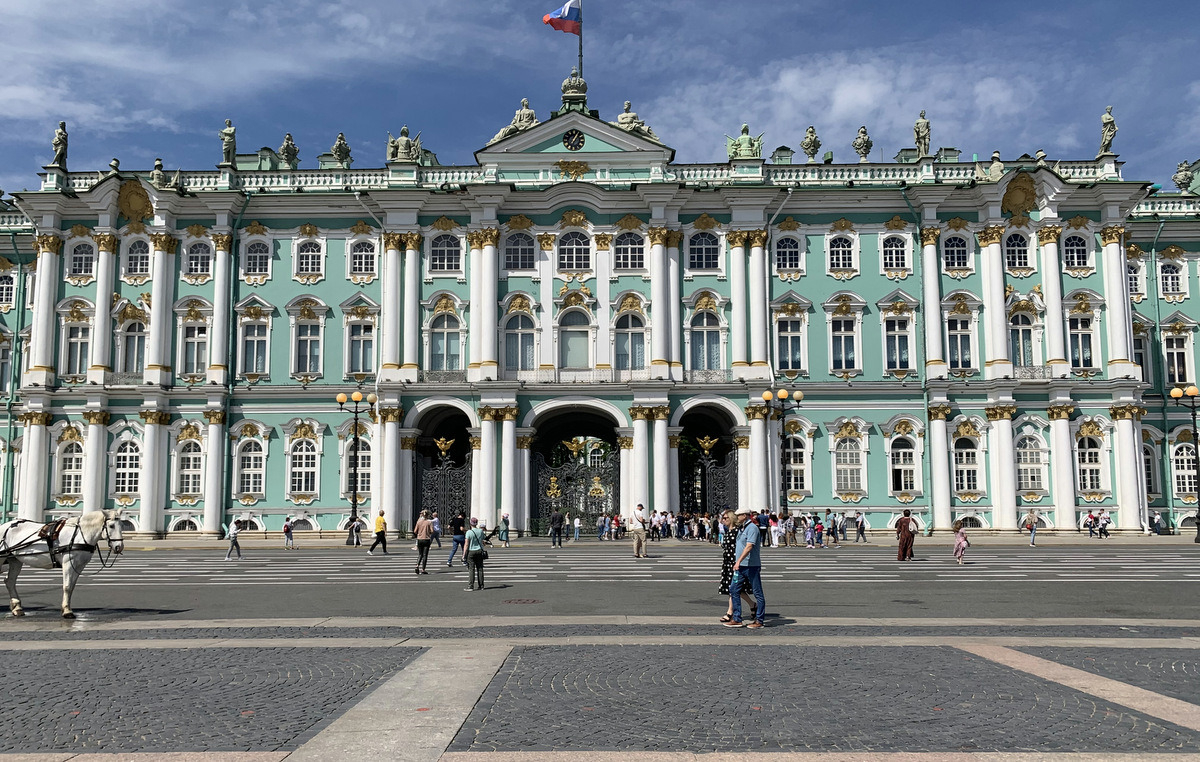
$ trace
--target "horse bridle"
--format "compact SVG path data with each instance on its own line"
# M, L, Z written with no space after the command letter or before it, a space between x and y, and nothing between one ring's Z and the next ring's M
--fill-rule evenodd
M106 541L107 551L103 554L96 554L102 568L95 573L115 565L115 560L109 561L113 553L114 541L111 536L107 519L103 525L102 537ZM65 545L59 547L60 551L65 552L75 549L80 549L94 554L98 549L98 544L93 545L72 542L79 531L79 527L77 523L72 529L72 540ZM72 569L78 573L73 559L71 559Z

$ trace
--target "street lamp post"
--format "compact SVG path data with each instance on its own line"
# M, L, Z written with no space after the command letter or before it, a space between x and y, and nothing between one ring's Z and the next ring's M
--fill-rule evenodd
M762 400L769 409L779 414L781 419L787 412L799 409L800 405L804 398L803 392L799 390L791 391L784 389L779 389L774 392L770 390L764 391L761 396ZM780 449L780 491L784 492L783 483L786 464L784 460L785 456L783 445L785 430L781 422L779 435ZM786 509L786 498L783 503Z
M1196 481L1196 521L1197 533L1194 543L1200 543L1200 441L1198 441L1197 422L1197 409L1200 404L1200 390L1194 385L1188 385L1185 390L1178 387L1171 389L1170 394L1176 405L1181 405L1189 409L1192 427L1192 443L1194 454L1194 462Z
M377 397L373 392L366 395L365 400L361 392L356 390L349 397L344 393L337 394L336 399L340 410L345 411L347 401L352 402L352 407L348 409L352 413L353 419L351 444L352 450L350 499L351 505L351 513L346 544L353 545L354 537L354 528L358 521L359 463L359 416L369 410L377 401Z

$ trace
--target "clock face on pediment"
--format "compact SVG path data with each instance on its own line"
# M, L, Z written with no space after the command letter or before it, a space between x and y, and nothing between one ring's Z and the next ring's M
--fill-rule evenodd
M619 128L601 119L579 114L571 114L544 121L530 128L487 146L475 153L480 161L490 156L502 161L501 157L533 159L538 156L553 161L565 154L608 155L614 160L623 161L617 156L624 153L629 160L641 163L672 160L675 152L666 146Z
M573 128L564 133L562 139L562 144L570 151L579 151L584 147L586 140L585 134L579 130Z

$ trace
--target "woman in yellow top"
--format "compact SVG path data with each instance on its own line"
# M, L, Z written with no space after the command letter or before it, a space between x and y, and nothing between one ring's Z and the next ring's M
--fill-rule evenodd
M380 510L375 521L375 534L376 538L374 543L368 551L368 555L373 555L373 551L377 545L381 545L383 554L387 555L386 544L386 533L387 525L384 516L384 511Z

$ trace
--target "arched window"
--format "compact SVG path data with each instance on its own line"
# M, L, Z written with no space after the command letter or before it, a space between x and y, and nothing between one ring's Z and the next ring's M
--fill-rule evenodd
M178 458L178 482L177 491L179 495L190 496L201 496L202 472L202 458L200 444L194 441L187 441L180 448Z
M265 464L264 450L261 444L254 440L249 440L243 444L239 450L238 459L238 494L263 494L264 490Z
M835 483L837 492L861 492L863 483L862 474L862 453L859 441L855 438L845 437L837 441L835 448Z
M559 367L565 369L582 369L590 367L590 354L589 350L590 338L589 320L586 314L577 310L572 310L561 315L559 323Z
M897 236L889 236L883 241L882 254L883 268L886 270L903 270L908 268L906 247L903 239Z
M1092 348L1093 344L1093 318L1086 316L1070 317L1068 321L1071 361L1072 368L1091 368L1095 367Z
M534 323L530 317L518 314L511 317L506 323L504 337L505 361L505 369L511 371L528 371L536 369L534 350Z
M808 488L807 469L807 451L804 436L789 435L783 440L784 492L806 492Z
M113 490L116 495L135 495L139 492L141 456L138 443L127 441L118 446L114 457Z
M1180 266L1174 263L1167 262L1162 264L1160 269L1161 275L1162 290L1164 294L1178 294L1183 293L1183 289L1181 273L1182 271Z
M720 328L717 316L710 312L700 312L692 318L690 326L690 341L692 370L721 370L720 345Z
M15 286L13 276L9 275L0 275L0 305L12 305L14 300L14 294Z
M1101 490L1101 443L1094 437L1086 436L1080 438L1077 445L1078 455L1077 471L1078 479L1078 487L1081 492L1093 492Z
M1034 365L1033 348L1033 319L1025 313L1016 313L1010 319L1010 349L1012 362L1016 366L1030 366Z
M800 248L799 241L795 238L788 236L777 239L775 246L776 270L800 270Z
M188 249L185 265L184 273L188 275L210 275L212 268L212 255L211 248L205 243L193 243Z
M1087 244L1084 238L1078 235L1071 235L1066 238L1063 243L1063 261L1065 267L1075 269L1082 269L1088 267L1088 249Z
M978 492L979 486L979 474L978 451L974 440L964 437L955 439L954 448L954 476L956 492Z
M289 482L291 494L299 494L310 495L316 493L317 467L317 453L315 444L309 440L299 440L293 444L291 449Z
M617 236L614 243L614 269L622 270L635 269L641 269L645 268L644 255L644 239L636 233L626 232Z
M778 348L777 359L778 369L782 371L802 371L804 367L804 322L798 318L779 319L777 323L778 341Z
M460 358L460 324L457 317L447 314L442 314L435 317L431 323L430 340L430 350L431 370L439 371L446 370L457 370L461 369Z
M121 331L121 350L119 371L125 373L139 373L144 371L145 364L146 332L144 324L140 322L131 322Z
M95 250L90 244L82 243L73 247L68 266L68 274L71 276L88 276L93 275L95 262Z
M1130 262L1126 264L1127 286L1130 295L1135 295L1143 293L1141 282L1141 266L1135 262Z
M297 251L296 274L320 274L322 270L322 249L321 244L315 241L307 241L300 244Z
M891 489L893 493L912 492L916 490L916 470L915 453L912 441L904 437L895 439L891 444L890 457L890 477Z
M626 314L619 317L616 323L615 340L615 370L642 370L645 366L645 337L643 321L638 315Z
M829 254L829 269L833 271L854 269L852 241L847 237L838 235L828 242Z
M602 448L598 447L594 447L589 452L589 456L588 463L590 468L599 468L603 465L604 457L604 452Z
M430 255L430 271L457 271L461 269L461 242L458 237L447 234L436 236L431 244Z
M360 241L353 244L351 251L350 273L353 275L358 274L373 274L376 270L376 248L374 243L369 241Z
M969 253L967 240L960 236L950 236L943 241L943 249L944 267L948 270L965 270L970 268Z
M1142 459L1144 482L1145 490L1147 494L1158 494L1157 463L1153 447L1148 444L1144 444L1142 450Z
M1043 474L1043 458L1041 446L1034 436L1023 436L1017 442L1015 448L1015 456L1017 472L1017 491L1041 491L1045 489L1045 482Z
M347 443L345 468L346 480L346 493L369 493L371 489L371 446L369 441L361 437L354 437ZM356 451L358 462L358 481L356 487L354 466Z
M720 263L720 254L719 241L713 233L701 232L692 235L689 240L688 251L688 268L695 270L712 270L719 269Z
M254 241L247 246L243 270L245 275L268 275L271 259L271 252L267 243L260 241Z
M150 246L145 240L135 240L130 244L127 252L125 272L126 276L150 276Z
M1195 445L1191 443L1183 443L1177 445L1175 449L1172 464L1174 475L1174 490L1176 499L1188 496L1195 496L1197 492L1197 477L1196 470L1197 466Z
M566 271L581 270L590 270L590 242L587 236L579 232L569 232L560 238L558 244L558 269Z
M82 487L84 463L84 454L82 445L77 442L70 442L62 450L60 456L60 468L59 493L64 496L77 496L82 494Z
M536 265L536 254L533 237L525 233L514 233L506 239L504 252L505 260L505 268L511 270L533 270Z
M1029 258L1029 248L1028 239L1020 233L1013 233L1006 237L1004 248L1006 269L1026 269L1030 267Z

